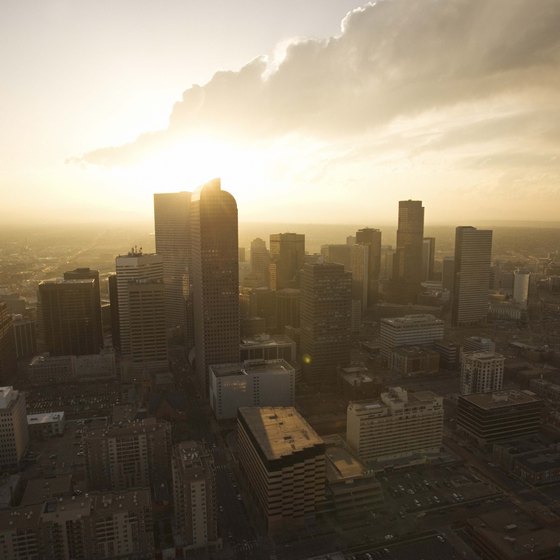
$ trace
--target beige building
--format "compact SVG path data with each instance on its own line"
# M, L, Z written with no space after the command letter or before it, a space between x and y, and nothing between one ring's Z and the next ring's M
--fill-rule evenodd
M460 388L461 394L466 395L474 393L485 393L502 390L505 359L503 355L492 352L473 352L463 354L461 368L461 383Z
M52 437L58 435L63 435L65 427L65 413L62 411L58 412L53 412L39 413L31 415L27 415L28 428L31 436L40 439L47 437Z
M16 466L21 462L27 449L29 438L26 409L25 396L21 391L14 390L10 385L6 387L0 387L0 467Z
M315 518L319 506L324 501L325 491L325 447L323 441L300 414L292 407L270 407L254 408L244 407L239 410L238 425L239 466L248 490L256 518L263 523L266 531L270 534L281 533Z
M175 516L177 534L180 538L182 546L197 548L214 544L217 540L216 486L212 453L200 443L190 441L181 443L174 447L172 458L173 489Z
M41 559L76 560L125 558L152 559L154 554L154 543L151 500L149 490L143 489L118 493L91 493L81 497L60 498L40 504L16 508L0 512L0 557L4 560L36 560Z
M354 402L349 404L347 412L347 441L352 450L365 462L396 459L414 454L429 454L439 452L442 444L443 426L443 399L430 391L408 392L399 387L394 387L382 393L379 400Z
M148 418L148 419L115 425L102 429L84 429L84 444L87 478L90 489L100 489L122 490L127 488L152 486L154 482L168 480L170 476L171 426L166 422Z

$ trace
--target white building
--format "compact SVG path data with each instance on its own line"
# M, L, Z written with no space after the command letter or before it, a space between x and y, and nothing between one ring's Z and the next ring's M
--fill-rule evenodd
M26 406L24 393L13 389L13 387L10 386L6 387L0 387L0 467L14 466L20 463L27 449L29 438L26 410Z
M293 406L295 397L295 370L289 363L282 359L275 360L248 360L242 363L209 365L210 385L210 403L215 415L218 420L232 419L236 417L239 407L246 406L250 407L273 406Z
M382 461L410 456L415 453L425 455L439 452L442 444L443 428L443 398L429 391L408 392L399 387L393 387L381 394L379 400L351 402L347 410L347 441L352 450L365 462Z
M462 357L461 374L461 383L460 390L462 395L466 395L474 393L484 393L498 391L502 390L505 358L503 355L492 352L473 352L471 353L464 353Z
M414 346L430 344L434 342L442 340L444 335L444 321L430 314L414 314L401 317L382 319L380 323L381 354L384 358L389 359L392 349L402 346Z
M35 435L39 437L50 437L63 434L65 426L65 413L63 412L51 412L27 415L27 422L29 431L32 436Z

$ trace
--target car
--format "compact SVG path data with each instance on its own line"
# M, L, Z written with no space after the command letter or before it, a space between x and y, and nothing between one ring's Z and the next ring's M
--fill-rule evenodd
M442 543L446 542L445 541L445 538L441 535L437 535L437 539Z
M394 535L390 534L388 534L384 536L384 539L387 541L393 540L394 539Z

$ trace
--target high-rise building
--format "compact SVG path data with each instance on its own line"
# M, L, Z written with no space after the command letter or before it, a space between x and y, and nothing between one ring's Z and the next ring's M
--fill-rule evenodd
M251 270L256 279L256 283L263 286L269 286L269 276L270 254L266 246L266 242L260 238L256 238L251 243L250 255L251 263Z
M13 328L15 343L15 352L18 359L31 357L37 353L36 324L33 320L24 318L20 315L15 315L13 321ZM0 317L2 314L1 309L0 311Z
M14 389L10 386L0 387L0 467L13 467L18 465L24 457L29 441L29 436L27 420L27 413L24 393Z
M343 264L346 271L351 271L351 247L347 244L327 244L321 246L321 255L325 262Z
M95 315L96 323L94 327L97 333L99 348L103 348L103 331L101 305L100 288L99 271L88 268L77 268L73 270L64 272L64 280L75 280L90 279L94 280L94 286L96 302Z
M295 368L283 359L267 360L262 360L248 360L242 363L210 365L210 403L215 415L218 420L233 419L237 417L238 408L246 406L294 406L295 396Z
M492 230L479 230L470 226L461 226L456 228L455 247L455 274L452 307L452 325L459 326L478 324L485 321L488 313L488 298L490 278L490 272L492 245Z
M108 288L110 303L110 313L111 333L112 347L120 352L121 345L120 340L120 327L119 314L118 297L117 274L110 274L107 279L108 283Z
M14 330L12 317L5 302L0 302L0 383L6 383L12 381L16 374L17 368L17 361L16 342L14 336Z
M248 488L251 506L255 509L256 517L264 523L264 528L270 535L284 532L314 520L318 509L325 497L325 446L323 441L301 415L293 407L243 408L238 411L238 442L240 471Z
M382 393L378 401L360 401L350 403L347 410L347 442L363 461L374 461L396 459L414 454L430 454L439 452L442 444L443 430L443 398L429 391L408 392L399 387L392 387L386 392Z
M83 436L87 478L90 489L105 490L120 490L136 487L149 487L156 483L170 479L171 427L167 422L158 421L153 417L148 419L112 425L107 428L85 428Z
M517 270L514 273L513 300L515 303L524 308L527 306L529 291L530 277L530 273Z
M369 307L377 301L379 289L379 282L381 271L381 249L382 233L380 230L371 228L362 228L355 233L356 245L367 247L367 273L363 275L364 282L366 282L367 296L367 300L361 300L364 308ZM352 271L354 275L355 265L355 260L353 260Z
M405 346L427 345L442 340L444 335L444 321L429 314L414 314L401 317L389 318L382 319L380 323L381 355L389 361L391 351L398 347Z
M351 262L352 284L352 301L360 301L361 309L363 310L367 309L370 301L370 287L369 283L370 271L369 261L370 255L370 249L368 245L356 245L351 246Z
M305 235L293 233L270 234L270 252L271 264L269 268L270 276L270 287L275 290L286 288L299 288L298 275L303 266L305 255Z
M466 395L474 393L487 393L501 390L503 386L503 381L505 357L503 355L492 352L474 352L463 354L461 368L461 384L460 391L462 395Z
M136 367L147 369L164 368L167 364L167 341L165 319L163 274L163 258L156 254L144 254L140 251L133 249L126 255L116 257L116 275L120 339L120 348L122 356Z
M190 309L192 315L192 307L187 304L190 292L190 275L191 237L190 216L191 192L178 192L176 193L160 193L154 194L154 218L156 254L160 255L163 260L163 278L165 298L165 315L167 332L169 336L178 336L182 338L192 339L192 333L187 331L192 330L192 316L190 322L188 315Z
M78 280L54 280L44 281L39 284L38 293L41 331L46 350L52 355L80 355L97 353L101 349L98 328L99 315L97 311L98 304L95 279L80 279Z
M306 264L304 268L301 295L301 314L300 318L301 334L301 352L305 378L312 383L328 383L334 380L337 368L347 366L350 360L350 340L352 275L344 270L343 264Z
M192 441L186 441L174 446L172 457L172 469L175 518L177 532L183 546L195 548L204 547L216 542L218 537L217 530L217 507L216 484L214 472L214 465L212 453L202 444Z
M293 288L286 288L276 291L276 332L283 333L286 326L290 326L298 329L300 325L300 290Z
M240 328L239 309L238 234L238 218L236 201L232 195L222 190L220 180L216 179L202 186L192 195L191 204L193 288L194 304L196 363L196 371L200 389L204 396L208 397L208 366L212 364L237 362L239 358Z
M396 252L393 259L393 277L392 281L393 287L392 291L393 299L403 303L415 302L420 289L420 283L422 279L422 266L424 219L424 208L421 201L408 200L399 202L399 208Z
M442 266L442 288L449 291L451 295L453 294L455 275L455 258L451 256L443 257Z
M424 281L433 279L434 270L435 254L435 237L424 237L423 240L422 265L422 280Z

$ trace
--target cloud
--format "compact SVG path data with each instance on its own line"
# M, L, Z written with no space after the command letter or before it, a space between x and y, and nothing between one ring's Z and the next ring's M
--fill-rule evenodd
M266 57L256 58L238 71L218 72L206 85L189 87L172 109L167 130L143 135L128 145L95 150L80 157L82 161L102 165L124 164L184 135L201 133L231 135L251 140L295 133L326 139L345 139L368 134L399 119L413 118L427 112L453 110L463 105L466 116L472 107L494 100L507 99L510 104L529 103L536 98L547 110L557 109L560 80L560 2L555 0L380 0L353 11L343 19L340 35L324 40L297 40L286 46L283 59L269 62ZM459 144L484 135L511 133L509 127L516 122L477 123L472 133L455 131L454 140ZM558 127L549 122L535 133L556 139ZM432 147L445 148L445 134L442 135ZM474 123L481 117L473 115Z

